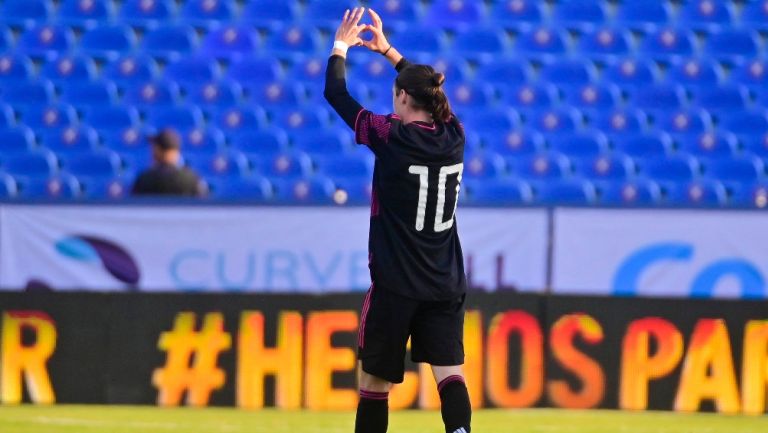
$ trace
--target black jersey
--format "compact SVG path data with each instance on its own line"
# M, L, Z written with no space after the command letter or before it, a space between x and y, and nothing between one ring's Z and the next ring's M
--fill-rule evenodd
M333 55L329 61L325 94L330 103L355 132L356 141L369 147L376 157L373 181L373 194L369 241L371 278L377 289L386 289L410 298L426 300L445 300L457 297L466 291L466 281L455 213L463 170L464 140L463 128L454 115L448 122L413 122L406 125L395 114L379 115L364 109L347 93L344 78L344 58ZM397 66L399 71L408 64L402 60Z

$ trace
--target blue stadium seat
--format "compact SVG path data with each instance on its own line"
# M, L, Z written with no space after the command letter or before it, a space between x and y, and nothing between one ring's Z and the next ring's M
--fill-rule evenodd
M9 51L13 48L14 42L13 34L9 28L3 25L0 25L0 52L4 52Z
M180 56L190 55L197 47L198 42L196 33L191 26L183 24L178 25L166 25L150 30L144 35L142 43L142 51L152 56L164 58L176 58Z
M558 179L570 176L572 172L572 168L571 161L565 156L561 154L553 152L546 152L537 155L529 156L518 156L506 158L508 165L513 173L523 178L544 180L551 179Z
M43 64L41 68L40 76L55 82L91 81L95 79L97 75L97 69L96 64L91 57L77 55L73 56L69 55L62 55L48 61Z
M247 84L247 88L251 99L258 104L273 107L293 107L302 105L305 101L307 96L305 87L298 83L291 83L287 81L257 82Z
M245 24L270 27L277 27L287 22L296 22L299 17L299 3L292 1L284 1L276 2L273 0L251 0L245 3L240 19Z
M111 21L115 14L113 2L109 0L63 0L60 5L58 11L58 19L63 23L74 26L83 27L100 23Z
M186 130L180 132L182 143L182 152L185 156L191 154L198 154L211 155L216 153L225 149L225 135L221 130L211 127L206 128L193 128Z
M609 135L628 134L636 134L645 130L648 125L648 121L646 113L637 109L619 110L610 111L600 110L596 112L591 120L591 125Z
M110 107L97 107L86 110L84 114L86 123L98 130L118 130L137 126L140 122L139 114L136 108L128 106L114 106Z
M604 182L599 185L600 197L600 203L607 205L638 206L658 205L662 200L661 187L655 182L644 179L638 179L621 182Z
M328 112L325 108L316 107L296 108L287 107L287 109L274 111L274 125L284 128L288 132L301 129L311 130L315 129L319 130L325 127L329 124L330 116Z
M22 123L36 130L41 130L53 128L56 129L77 125L78 121L78 116L74 107L67 104L50 104L52 105L29 106L20 111L20 119Z
M438 29L410 28L393 34L388 38L393 46L408 47L408 53L412 56L425 55L423 54L439 55L447 51L447 42L445 33Z
M26 126L14 126L0 129L0 160L5 154L26 153L35 148L35 136L33 130Z
M240 151L246 154L255 154L265 156L274 156L288 151L289 147L289 142L287 133L283 130L278 128L262 128L262 129L246 131L232 136L230 142L232 148Z
M476 79L480 81L495 84L524 83L530 81L533 75L532 69L530 65L527 61L519 59L495 59L492 62L480 64L476 72Z
M223 200L232 201L243 201L261 203L269 202L273 197L273 190L271 182L263 176L250 176L245 178L206 179L210 187L210 197Z
M518 37L516 44L515 51L530 56L549 58L554 58L565 55L568 49L568 43L569 37L566 31L563 29L541 27L523 31Z
M741 22L745 27L752 28L764 31L768 29L768 4L765 0L760 1L752 1L745 4L741 14Z
M682 57L690 57L695 54L695 36L691 30L668 28L664 28L646 35L639 48L639 52L655 60L667 61L676 59Z
M549 141L549 149L556 152L562 153L571 157L593 157L609 152L609 143L607 137L602 132L596 131L586 131L579 133L553 135Z
M569 87L566 92L566 102L575 108L582 110L590 110L601 111L610 110L621 105L623 103L621 92L618 87L612 84L607 84L603 85L597 84L587 84L587 85L576 87Z
M499 87L502 101L506 104L523 109L544 108L552 107L556 106L559 101L559 95L557 87L551 84L544 83L542 84L524 84L519 86L507 87Z
M172 0L125 0L120 10L120 21L136 27L144 28L157 26L161 23L165 23L173 21L176 17L177 13L177 8L176 3Z
M534 155L546 150L546 142L544 136L537 131L516 129L503 135L493 131L487 133L481 131L480 136L485 148L492 152L498 153L504 155Z
M273 82L282 78L282 71L280 63L276 58L268 57L252 57L248 56L240 59L235 59L231 64L227 71L227 77L244 84L250 83ZM322 65L322 74L317 77L324 77L325 67L325 61Z
M595 66L592 62L584 60L555 60L544 65L540 72L540 78L545 81L560 85L576 85L587 84L595 81L597 74L597 70Z
M630 53L632 37L631 33L627 30L614 28L600 28L587 32L581 36L579 43L578 50L581 54L585 54L590 58L595 58L610 59L619 56L625 56Z
M667 78L669 82L676 83L689 87L694 86L707 87L720 84L724 79L724 73L720 64L714 60L705 58L706 59L689 59L675 63L670 69Z
M225 59L237 56L251 55L257 51L259 47L259 35L257 31L249 27L226 26L211 31L203 38L202 45L202 49L205 54L212 57Z
M177 82L164 80L154 80L145 82L137 82L126 87L124 98L124 102L128 103L143 109L144 108L156 106L170 106L179 104L181 100L181 90Z
M474 26L484 21L486 12L483 2L470 1L464 0L434 0L427 9L424 20L431 25L440 28L452 28L464 26Z
M481 112L476 110L471 110L459 116L467 131L483 131L497 133L505 133L512 130L520 124L520 116L516 110L504 107L493 109L486 109Z
M74 176L63 174L64 175L41 176L17 176L19 197L28 200L68 200L79 197L81 193L80 185Z
M728 114L724 113L720 122L720 126L738 135L745 134L761 134L768 130L768 111L765 109L755 109L751 110L736 112Z
M730 84L732 85L710 86L703 88L695 93L694 98L694 103L698 106L709 110L718 111L726 111L730 112L743 110L750 104L750 94L746 87L736 84Z
M32 78L34 74L34 67L31 59L27 56L11 54L7 54L3 55L0 55L0 86L2 86L3 82L15 82L23 80L28 80Z
M24 153L11 154L2 158L2 168L4 172L14 176L47 177L56 174L58 170L58 161L55 155L49 150L37 150Z
M680 151L686 153L702 158L729 158L735 156L739 151L738 139L732 133L716 132L706 132L699 134L681 135L677 137Z
M659 127L664 131L674 134L700 134L713 129L713 124L711 116L707 111L698 109L694 110L668 110L659 112L656 122Z
M490 179L501 178L505 176L507 172L505 159L497 154L490 152L484 152L469 155L465 155L464 164L464 170L463 177L467 179Z
M81 191L80 198L88 200L96 200L100 201L109 200L120 200L129 196L131 192L133 183L133 178L122 176L78 176L77 180L80 185Z
M336 187L333 197L334 202L339 205L370 205L372 200L372 183L369 177L364 178L360 177L347 176L347 177L332 179Z
M19 82L8 81L0 82L0 101L10 104L16 107L20 107L36 105L44 105L52 103L55 98L55 89L52 83L47 80L38 79L33 81L17 81Z
M15 199L19 196L20 192L18 183L13 177L9 175L4 173L0 173L0 199L5 200L11 199Z
M643 87L660 82L660 72L657 64L649 59L634 59L630 58L615 62L609 65L603 73L603 81L613 83L623 88Z
M306 5L303 16L305 21L310 24L308 27L319 27L328 30L335 30L346 9L352 10L355 7L361 6L353 0L309 0Z
M768 183L764 182L758 182L760 183L741 185L731 185L729 191L731 192L730 203L742 207L746 207L762 209L766 208L768 205Z
M302 152L292 151L273 155L268 155L250 154L248 157L252 167L255 168L256 172L269 177L271 179L280 179L293 178L311 175L313 169L311 157Z
M489 15L498 23L507 28L511 27L518 28L523 25L537 24L543 22L545 14L543 10L545 5L540 1L536 0L500 0L492 4Z
M753 60L737 65L731 73L731 82L737 84L759 88L768 84L768 60L753 59Z
M99 139L98 135L94 129L86 126L70 127L60 129L50 130L45 133L42 138L42 145L46 148L54 152L59 155L73 153L80 153L93 151L99 147Z
M114 82L105 80L88 82L69 82L62 86L60 101L80 107L85 106L98 106L113 105L117 103L118 99L118 89Z
M705 179L683 183L671 183L664 186L666 201L672 204L688 206L725 206L728 202L728 193L725 186L721 182Z
M397 29L401 29L405 27L411 26L415 23L420 22L422 14L420 7L420 3L406 0L373 0L369 6L375 10L387 27L391 27Z
M560 179L543 182L537 182L533 184L535 201L540 204L559 205L583 205L592 204L597 201L597 190L592 182L580 179L569 179L565 180Z
M223 109L217 113L212 117L215 125L228 134L238 133L256 130L263 128L267 125L267 115L263 108L258 106L246 105L242 105Z
M729 28L721 31L710 33L704 46L704 50L708 55L721 61L736 62L746 59L751 59L760 55L760 37L758 33L747 29L737 29Z
M239 105L244 100L243 88L238 82L230 80L218 80L213 82L201 83L190 83L186 85L186 93L190 102L201 105L222 107Z
M732 2L719 2L711 0L696 0L684 5L679 14L678 22L686 27L704 30L718 29L730 25L734 22L735 12Z
M697 160L690 156L680 155L678 156L669 156L665 158L649 158L642 160L636 160L639 166L639 170L641 175L660 182L685 182L693 180L699 176L700 172L700 166Z
M583 116L581 112L575 109L569 108L564 108L560 109L550 109L532 112L528 124L538 130L548 133L568 133L579 130L583 126L584 122Z
M664 0L656 2L648 2L634 1L624 2L618 5L615 18L616 22L625 27L644 30L652 29L670 22L672 15L672 9L667 1Z
M581 157L573 158L574 166L577 175L593 181L623 181L634 176L636 172L634 161L626 155L614 154L612 155L599 155L591 157Z
M6 0L0 7L0 15L5 23L27 27L35 23L48 22L54 15L54 6L52 0Z
M19 37L16 48L17 53L40 57L70 52L75 47L75 35L71 28L61 25L39 24L27 30Z
M214 59L207 57L186 57L175 60L167 65L164 72L164 78L172 80L181 83L196 83L207 82L215 80L219 77L221 72L218 64Z
M150 150L150 146L147 140L150 131L142 129L138 127L133 126L131 127L102 130L100 135L105 146L118 152L122 155L128 153L135 153L140 152L148 157ZM141 168L145 168L142 164Z
M230 0L187 0L183 5L179 16L185 21L199 27L210 27L223 22L232 22L235 16L235 2Z
M768 158L768 132L761 134L748 134L741 137L741 141L744 151L748 154L753 154L764 158Z
M317 172L322 174L332 179L338 179L351 177L371 179L373 174L373 159L369 157L371 155L364 153L351 153L353 154L334 156L329 154L324 156L316 156L312 158L316 163Z
M683 108L687 102L687 96L684 88L677 84L658 84L639 88L634 91L630 96L631 103L638 108L645 110L666 110Z
M239 152L233 151L231 152L223 152L211 155L203 154L195 154L185 155L185 164L190 167L203 177L247 177L250 173L250 166L246 156Z
M385 58L379 56L377 57L368 57L362 60L362 62L351 67L348 71L348 77L351 77L353 81L359 80L367 83L387 81L391 84L398 73L395 70ZM303 71L305 74L310 72L315 68L309 65L304 65ZM322 64L321 70L325 70L326 59ZM421 60L417 58L416 63L426 63ZM305 76L305 78L310 78L311 74Z
M310 57L294 62L288 74L288 79L304 83L316 83L324 80L327 62L327 58L323 57ZM356 66L348 65L348 78L358 74L362 71L368 72L366 66ZM273 81L279 77L279 72L266 79L266 81ZM390 65L383 59L378 59L374 58L373 61L377 61L383 64Z
M179 129L184 129L200 127L204 124L204 116L202 110L196 106L173 106L171 107L153 107L148 110L145 124L160 129L168 127Z
M464 82L458 82L450 84L445 83L444 90L452 107L483 108L491 105L494 101L494 89L489 85L482 83L473 84Z
M102 78L114 81L119 85L134 83L142 83L156 79L160 75L158 63L154 58L144 55L127 55L109 63L104 68L102 72Z
M438 72L443 73L446 77L446 83L466 81L470 81L472 77L471 67L466 59L458 58L450 56L439 56L426 59L416 59L421 63L429 64ZM393 82L397 72L391 66L384 69L384 79L391 77L390 82ZM386 61L384 64L387 65Z
M4 127L14 126L16 123L16 117L15 112L11 106L6 104L0 104L0 128L6 128Z
M303 27L296 25L290 25L274 31L270 35L267 39L266 43L266 47L271 55L290 59L302 55L309 55L317 53L323 48L321 36L318 30L312 27Z
M276 191L275 200L282 203L303 204L333 204L336 190L335 186L331 180L326 177L316 175L311 177L287 180L272 180Z
M517 179L468 179L462 181L462 189L466 191L466 201L461 201L471 205L492 206L502 206L528 204L533 201L533 190L528 182Z
M296 131L292 134L294 148L302 151L313 157L318 156L329 156L327 155L339 156L352 150L352 139L353 135L346 129L334 128L330 128L319 131L309 131L305 132L300 130Z
M705 162L704 168L704 172L707 177L730 183L747 183L762 180L766 177L765 164L762 159L754 156L744 156L730 159L710 159Z
M119 25L103 25L86 31L82 36L80 40L80 49L85 53L96 57L100 57L108 59L114 59L123 53L130 52L136 48L137 42L137 38L133 29L126 25L117 24Z
M62 167L66 172L75 176L111 177L120 175L122 164L120 157L116 152L109 150L102 150L93 152L67 155L62 162Z
M613 141L615 150L621 153L637 158L658 158L662 159L667 156L672 154L674 150L673 142L671 138L667 133L661 132L655 133L623 134L618 134L613 137Z
M553 16L554 21L570 28L580 29L585 27L598 25L605 22L607 17L607 13L605 5L602 0L581 0L579 1L570 1L562 2L556 5Z

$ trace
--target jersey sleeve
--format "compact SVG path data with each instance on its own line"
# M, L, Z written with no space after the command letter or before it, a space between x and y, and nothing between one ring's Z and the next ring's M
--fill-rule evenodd
M376 114L362 108L357 115L354 126L355 134L355 139L357 143L370 147L375 150L376 147L387 143L391 126L391 115L384 115Z

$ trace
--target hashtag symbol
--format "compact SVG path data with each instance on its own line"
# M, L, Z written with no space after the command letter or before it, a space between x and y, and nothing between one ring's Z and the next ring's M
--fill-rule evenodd
M172 331L161 333L157 348L167 353L165 367L156 369L153 373L152 383L158 390L158 404L162 406L178 406L181 402L183 394L187 392L187 406L204 406L208 404L211 392L222 387L225 382L225 372L217 367L218 355L231 347L231 337L224 329L224 321L222 313L209 313L205 315L202 327L198 333L195 329L196 314L189 312L177 314Z

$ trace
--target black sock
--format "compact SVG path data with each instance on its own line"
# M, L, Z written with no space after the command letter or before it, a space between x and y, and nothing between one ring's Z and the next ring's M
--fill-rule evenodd
M386 433L388 425L388 392L373 392L361 390L357 410L355 425L355 433Z
M471 411L471 406L467 389L462 376L450 376L439 383L438 388L441 401L441 411L446 433L470 433Z

